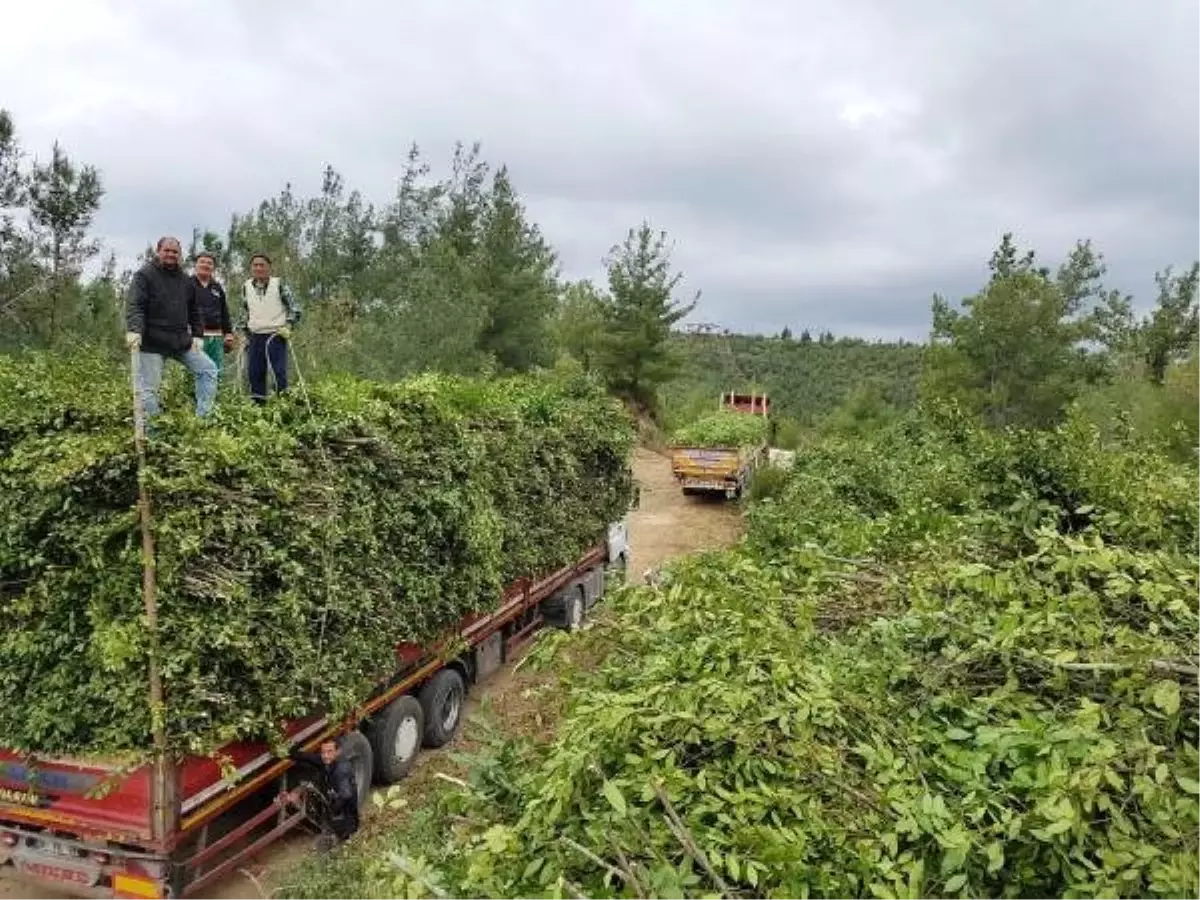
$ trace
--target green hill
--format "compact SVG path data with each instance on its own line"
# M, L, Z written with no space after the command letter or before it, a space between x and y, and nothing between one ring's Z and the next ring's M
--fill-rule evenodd
M725 390L765 390L771 397L773 411L779 416L793 419L803 424L816 424L843 403L855 388L871 383L888 403L903 408L915 402L924 349L920 344L872 342L854 338L806 340L735 334L680 334L672 338L683 364L678 377L662 391L663 411L668 421L689 419L708 406L716 404L718 395Z

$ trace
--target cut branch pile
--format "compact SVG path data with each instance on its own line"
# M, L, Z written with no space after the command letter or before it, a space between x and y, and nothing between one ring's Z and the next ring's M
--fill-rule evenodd
M503 744L472 773L471 790L446 803L474 823L435 861L465 896L548 896L571 884L575 894L596 897L1196 896L1200 883L1197 658L1196 470L1169 462L1152 447L1106 446L1094 431L1073 425L1043 433L985 431L948 411L925 409L894 428L850 442L826 441L806 448L782 493L751 508L748 538L734 549L691 557L665 570L655 585L617 594L600 626L577 638L610 651L587 669L555 668L571 687L553 740Z
M768 428L768 420L762 416L727 410L723 410L708 416L700 418L674 432L671 438L672 444L679 446L717 448L737 448L761 445L765 441Z
M392 386L335 378L311 387L311 405L293 391L262 411L230 398L205 422L192 417L183 391L149 445L167 727L173 750L203 752L234 738L271 735L282 720L320 710L347 711L392 664L395 642L435 640L467 613L492 607L505 583L569 563L604 535L607 523L622 517L630 504L632 425L622 408L588 382L529 377L488 383L428 376ZM146 685L148 643L142 608L131 403L127 378L97 360L0 359L0 600L6 625L0 633L0 746L48 753L141 751L151 740Z

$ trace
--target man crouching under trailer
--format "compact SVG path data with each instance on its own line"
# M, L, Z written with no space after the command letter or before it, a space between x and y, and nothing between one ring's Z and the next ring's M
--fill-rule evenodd
M318 753L306 752L295 749L290 752L290 758L315 769L317 777L310 794L317 798L317 806L321 813L321 827L329 829L339 842L345 841L357 831L359 826L358 793L357 782L353 766L349 760L343 758L339 741L331 738L322 742ZM297 789L280 796L282 801L294 806L300 806L303 802L303 789Z

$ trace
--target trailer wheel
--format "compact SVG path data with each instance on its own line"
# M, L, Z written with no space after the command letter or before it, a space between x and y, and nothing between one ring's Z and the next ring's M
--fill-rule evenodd
M460 725L465 698L465 685L462 677L456 670L447 668L440 671L424 685L419 694L420 704L423 710L425 719L424 743L426 747L439 748L452 740Z
M370 793L372 782L374 753L371 743L365 735L358 731L351 731L344 736L341 743L341 754L350 764L353 769L358 793L358 808L365 811L370 800Z
M558 593L542 602L541 609L543 615L549 623L558 628L569 630L576 630L581 627L586 613L586 608L582 586L577 584Z
M424 730L425 718L421 704L412 695L405 695L398 698L377 714L370 729L370 744L374 754L374 774L380 783L391 784L402 779L412 767L418 755Z
M582 587L569 592L565 599L564 611L565 629L571 631L576 631L582 627L586 611L583 591Z

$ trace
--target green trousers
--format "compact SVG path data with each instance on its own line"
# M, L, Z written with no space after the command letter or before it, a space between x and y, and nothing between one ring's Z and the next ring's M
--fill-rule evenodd
M224 340L223 336L207 336L202 340L204 341L203 348L206 355L211 359L218 369L218 375L222 374L224 354Z

